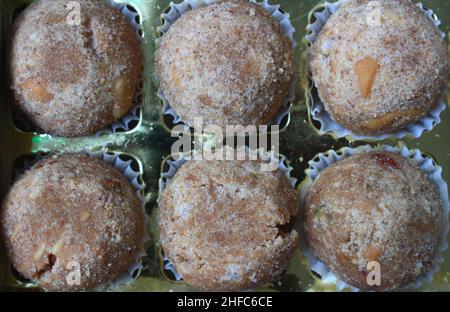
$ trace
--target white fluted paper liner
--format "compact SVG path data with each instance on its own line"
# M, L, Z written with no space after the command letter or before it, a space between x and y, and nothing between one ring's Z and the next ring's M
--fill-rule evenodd
M141 101L143 93L142 87L143 81L143 77L141 77L139 81L137 90L135 95L133 99L133 107L130 109L129 113L116 122L104 129L97 131L96 136L107 134L113 134L119 131L130 131L132 127L132 124L140 121L140 112L142 105ZM112 6L120 11L127 18L137 35L142 41L142 35L141 33L142 29L139 23L140 19L139 13L130 10L130 9L126 3L120 3L115 0L108 0L111 5Z
M312 118L320 123L320 134L331 134L338 138L342 138L346 137L355 140L384 140L390 138L402 139L408 137L417 138L421 137L423 133L433 130L435 126L441 123L440 115L445 110L447 105L442 98L435 108L417 122L411 124L404 128L391 133L383 134L372 136L358 135L347 129L335 121L331 114L327 112L325 107L319 96L312 76L309 70L309 78L311 85L308 91L310 111ZM347 0L339 0L333 3L325 2L323 5L323 10L314 13L315 21L307 26L307 30L308 34L305 38L309 47L314 43L322 29L331 15L335 13ZM445 38L446 34L438 29L441 22L432 9L425 8L422 3L415 4L427 15L440 32L442 38ZM308 60L309 58L309 48L308 50Z
M146 228L148 222L148 218L145 209L145 199L142 192L145 186L140 180L142 173L131 168L132 160L125 161L120 158L120 153L90 152L92 151L81 151L76 154L86 154L93 158L101 159L101 160L110 165L125 176L135 190L138 197L142 203L142 210L144 218L143 222L144 228L144 237L142 238L140 250L136 257L135 261L130 266L127 271L110 283L106 285L97 286L99 290L106 288L111 289L117 288L122 285L130 283L138 278L143 267L141 259L146 255L145 250L145 244L149 241L149 237ZM47 155L37 154L33 160L29 161L25 161L23 167L18 169L15 173L17 175L21 174L28 169L41 160L49 158L56 154L51 154Z
M447 237L449 230L449 215L450 207L448 190L448 186L442 177L442 168L436 164L432 158L423 154L418 150L409 150L406 146L398 147L394 147L386 145L382 145L378 147L373 147L369 145L365 145L357 148L344 148L336 152L332 150L326 153L321 153L309 162L309 169L306 170L306 180L303 182L300 193L300 202L303 207L305 197L309 189L322 170L344 158L360 153L378 150L399 154L414 161L428 176L430 180L438 186L443 206L445 221L441 236L441 242L438 250L438 254L431 269L423 276L407 287L420 288L424 283L428 283L433 280L433 276L440 271L441 266L444 261L444 252L448 249ZM343 281L328 269L324 263L315 257L311 249L305 245L304 253L309 263L311 270L320 275L323 282L329 284L334 284L339 292L348 288L352 291L359 291L359 289Z
M181 154L177 155L176 159L166 160L166 162L169 166L168 171L162 173L159 182L159 194L157 202L159 204L164 191L170 182L175 176L178 171L186 162L195 158L192 156L196 154L195 153L193 155L185 154ZM266 152L260 149L255 152L263 159L273 161L278 161L278 170L282 172L287 178L292 187L296 188L297 179L292 177L291 174L293 168L287 164L287 160L285 156L276 154L272 152ZM174 266L166 256L164 256L163 261L164 269L172 273L176 280L176 281L180 281L184 278L176 271ZM249 149L247 146L245 149L247 155L249 155Z
M164 35L175 21L179 19L185 12L209 5L216 2L216 0L185 0L180 3L175 3L171 2L168 12L162 14L163 25L157 28L157 31ZM295 29L290 21L290 15L284 12L280 9L281 5L271 5L268 0L264 0L260 2L256 0L248 0L260 6L278 21L284 34L289 38L292 43L292 49L296 49L297 43L294 37ZM279 126L285 118L291 113L292 103L295 99L296 81L295 78L289 89L288 95L280 111L272 123ZM165 98L161 89L159 89L157 93L163 104L162 111L164 115L172 116L174 125L183 122L176 112Z

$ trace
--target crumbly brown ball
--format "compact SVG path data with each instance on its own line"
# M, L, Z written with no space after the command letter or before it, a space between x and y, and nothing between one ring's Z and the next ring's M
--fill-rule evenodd
M185 13L174 23L163 37L156 55L159 79L164 96L183 121L193 126L195 117L202 117L205 125L215 125L223 127L227 125L262 125L271 123L287 98L289 88L294 78L295 67L291 42L283 33L278 22L261 7L247 1L234 0L223 1Z
M312 186L308 189L304 204L306 235L315 255L325 263L331 271L350 284L361 289L388 290L409 285L430 270L437 255L444 224L443 206L438 188L413 161L392 153L374 151L345 158L322 171ZM381 266L381 286L369 286L367 282L368 273L367 266L370 261L378 261Z
M113 123L125 115L132 106L141 70L140 43L130 24L120 11L113 8L104 1L77 0L81 8L81 25L70 25L68 20L76 11L66 5L71 1L40 0L29 5L21 15L14 22L10 46L10 69L11 83L17 106L36 126L53 135L68 137L89 135Z
M326 23L318 38L310 50L311 56L310 64L313 78L326 109L339 124L359 135L373 135L393 132L419 120L436 106L446 85L449 73L449 65L446 45L432 21L417 7L408 0L394 0L378 1L381 14L380 19L377 18L377 7L365 0L350 0L341 7Z
M179 171L165 190L159 205L160 209L160 230L161 242L164 252L187 283L202 289L223 291L252 289L273 281L285 270L299 242L298 233L292 228L293 217L297 214L298 206L295 189L290 185L287 178L280 172L260 172L260 162L242 161L189 161Z
M90 289L112 281L127 271L130 265L134 262L140 249L144 233L143 214L141 203L133 187L122 174L102 161L82 155L62 155L48 158L39 162L17 180L4 201L1 216L2 233L12 265L26 278L32 280L45 289L59 291ZM79 264L81 276L81 284L72 286L67 283L77 268L73 261Z

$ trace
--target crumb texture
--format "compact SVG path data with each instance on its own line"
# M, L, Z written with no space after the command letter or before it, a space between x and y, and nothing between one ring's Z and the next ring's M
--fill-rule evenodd
M168 32L163 36L156 54L156 60L161 90L167 100L183 121L193 126L194 117L202 117L205 124L221 126L232 125L259 125L270 124L273 120L288 96L289 88L294 78L295 66L292 45L288 37L283 34L279 23L259 6L243 0L223 1L201 8L184 13L170 28Z
M374 151L362 153L344 159L323 170L307 192L304 205L305 213L305 220L304 224L307 238L316 256L324 262L331 271L350 284L361 289L372 290L390 290L409 285L430 270L436 258L441 240L444 223L443 205L438 188L413 161L392 153ZM373 260L381 264L381 286L370 287L367 283L367 264Z
M125 115L132 106L141 71L141 53L139 40L128 20L121 12L113 8L105 1L95 1L79 0L81 15L80 25L73 25L69 23L72 12L67 6L70 1L39 0L29 5L14 22L9 51L10 84L14 94L17 106L36 126L53 135L69 137L89 135L113 123Z
M373 135L392 132L403 128L417 121L431 111L437 104L446 85L449 73L449 64L446 44L435 26L426 14L408 0L393 0L379 1L379 9L373 6L373 2L365 0L349 0L334 14L330 17L310 50L310 68L320 96L327 110L338 123L360 135Z
M252 289L273 281L285 270L297 247L299 239L297 231L293 227L292 223L298 209L298 203L295 190L289 183L288 179L280 172L260 172L260 162L242 161L221 161L209 162L189 161L183 166L172 180L164 192L160 204L160 233L163 250L187 283L202 289L223 291Z
M125 177L112 167L100 160L80 155L62 155L50 157L39 162L17 180L4 201L1 216L2 235L8 251L11 263L26 278L32 280L45 289L59 291L91 289L102 284L111 282L127 271L128 267L136 260L144 236L143 213L141 203L134 189ZM74 272L73 262L78 263L81 275L81 285L68 285L69 273Z

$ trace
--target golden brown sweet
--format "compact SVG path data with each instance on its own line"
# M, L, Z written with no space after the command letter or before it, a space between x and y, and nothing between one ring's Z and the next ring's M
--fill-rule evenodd
M125 115L131 107L138 84L141 68L140 43L130 24L120 11L113 8L105 1L96 1L79 0L81 15L81 25L71 25L68 20L73 8L66 7L70 1L41 0L31 3L15 21L12 29L9 56L10 85L13 90L17 106L36 126L53 135L71 137L89 135L113 123Z
M6 245L11 263L26 278L32 280L45 289L59 291L90 289L112 281L127 271L130 265L136 260L144 235L143 213L141 203L135 191L127 179L119 172L102 161L82 155L62 155L51 157L39 162L17 180L4 201L1 213L1 226L3 239ZM70 276L75 276L79 267L81 276L80 285L72 285L66 281L77 281ZM80 266L74 266L74 262Z
M293 55L292 42L284 35L278 22L261 7L248 1L231 0L222 1L184 13L170 28L161 41L156 55L157 71L164 97L182 120L193 127L195 117L203 118L204 125L216 125L222 127L229 125L267 125L271 123L287 98L289 89L294 78L295 66Z
M426 14L408 0L394 0L378 1L380 16L376 16L378 9L370 5L368 0L349 0L329 18L310 51L310 63L313 79L326 109L339 124L359 135L374 135L388 133L401 129L417 121L435 108L443 93L449 74L449 64L446 44L436 27Z
M346 282L361 289L388 290L409 285L430 270L436 258L442 237L444 222L443 206L438 188L414 162L399 155L382 151L365 152L343 159L323 170L307 191L304 204L305 214L304 224L308 241L315 255L327 265L329 269ZM381 267L381 286L369 286L367 282L368 273L367 266L370 261L377 261Z
M177 173L165 190L160 201L160 232L161 242L164 252L187 283L202 289L223 291L252 289L273 281L285 270L298 244L299 236L292 223L299 207L295 190L281 172L260 172L261 161L188 161Z

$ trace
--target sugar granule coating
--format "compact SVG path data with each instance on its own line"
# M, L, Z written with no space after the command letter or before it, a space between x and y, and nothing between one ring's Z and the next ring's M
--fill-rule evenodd
M188 161L177 173L165 190L160 201L160 233L162 248L167 256L187 283L201 289L226 291L252 289L273 281L286 269L298 245L299 235L292 225L293 219L298 209L298 202L295 189L291 186L287 178L280 172L260 172L260 162L244 161Z
M8 251L11 263L26 278L32 280L45 289L59 291L91 289L95 287L112 281L126 272L138 255L144 234L142 205L135 191L127 179L117 170L100 160L81 155L62 155L48 158L39 162L17 180L4 200L1 216L2 235ZM67 283L70 273L76 272L78 262L81 275L81 284L72 286Z
M227 125L265 125L271 123L287 98L294 76L295 70L292 43L283 33L278 21L269 15L263 8L248 1L232 0L234 1L223 1L184 13L170 28L168 32L163 36L156 54L157 71L162 92L169 103L183 121L193 126L195 117L202 117L205 125L215 125L223 127Z
M137 89L142 64L139 39L126 17L118 10L112 7L105 1L96 1L79 0L81 11L81 25L73 25L69 23L72 10L65 6L71 1L40 0L29 5L15 21L12 29L9 53L9 68L10 82L18 109L24 113L36 126L53 135L72 137L89 135L113 123L125 115L133 105L133 99Z
M344 159L324 169L308 190L304 202L306 235L315 255L325 263L331 271L350 284L361 289L374 290L390 290L409 285L430 270L436 258L441 240L444 223L443 205L438 188L418 166L411 160L392 153L374 151L361 153ZM369 286L367 282L368 273L367 266L370 261L378 261L381 266L381 286Z
M446 44L435 26L426 14L408 0L393 0L379 1L381 15L376 19L377 9L366 0L350 0L343 5L327 22L310 50L310 65L313 79L326 109L339 124L359 135L373 135L393 132L417 121L436 107L446 85L449 73L449 64Z

